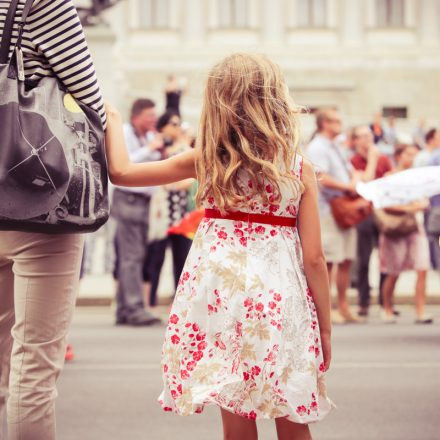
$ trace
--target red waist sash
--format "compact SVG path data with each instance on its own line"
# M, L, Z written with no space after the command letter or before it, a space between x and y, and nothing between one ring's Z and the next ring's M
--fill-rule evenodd
M296 217L288 217L278 216L267 214L260 214L241 212L240 211L230 212L223 214L218 210L214 209L205 209L205 218L218 219L225 219L229 220L238 221L258 223L280 226L292 227L296 227Z

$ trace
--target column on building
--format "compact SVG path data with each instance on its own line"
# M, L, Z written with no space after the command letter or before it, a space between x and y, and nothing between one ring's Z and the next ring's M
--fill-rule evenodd
M206 2L205 0L185 0L183 12L184 19L183 28L183 33L184 41L189 44L203 44L206 34L207 21Z
M422 44L427 45L439 45L440 41L440 6L438 0L424 0L419 7L421 8L420 17L419 32Z
M365 25L365 13L364 8L366 7L364 0L343 0L340 2L341 8L340 12L341 14L341 41L343 45L350 46L358 46L362 44L363 40Z
M266 44L275 45L283 43L286 20L286 13L284 10L285 2L282 0L273 0L269 1L265 0L261 0L260 4L261 6L262 41Z

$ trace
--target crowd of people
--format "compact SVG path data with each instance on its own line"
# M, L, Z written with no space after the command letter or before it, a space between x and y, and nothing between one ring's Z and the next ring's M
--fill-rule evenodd
M393 117L385 124L381 114L375 114L371 124L357 125L344 132L341 114L331 107L316 111L316 130L310 141L303 146L303 153L313 164L319 177L319 204L323 242L330 278L335 283L337 304L332 313L333 323L353 323L367 321L371 299L371 276L370 261L374 249L378 247L380 268L377 278L379 287L378 301L382 307L381 319L387 323L395 323L400 313L394 306L394 292L399 275L406 270L417 272L415 291L415 323L432 323L432 317L425 312L427 274L429 268L440 269L440 255L438 235L438 211L440 204L439 196L406 205L371 211L351 227L341 226L335 218L334 205L341 196L359 200L356 188L357 182L368 182L409 168L440 164L440 130L435 128L427 130L420 126L411 139L397 134ZM158 286L167 248L172 248L173 280L176 287L192 240L183 233L169 233L170 229L196 208L194 198L198 183L190 179L179 183L156 188L113 188L112 217L116 224L114 243L115 254L114 275L117 280L116 324L149 325L161 322L151 311L158 302ZM180 101L184 92L175 76L170 76L165 91L165 112L158 117L156 103L149 99L137 99L132 106L130 122L125 125L125 135L131 159L136 162L160 160L195 147L194 131L182 123ZM392 222L397 218L404 218L414 226L410 231L387 233L381 223ZM358 309L356 314L350 308L347 292L350 285L358 289Z
M375 116L373 123L354 127L343 134L341 114L333 109L321 109L316 116L316 133L311 141L305 148L305 155L316 165L320 178L320 195L319 202L323 243L331 281L335 278L337 293L337 309L332 316L335 323L359 322L367 319L370 302L370 259L374 247L378 245L380 265L379 301L382 306L382 320L387 323L395 323L399 312L394 308L393 299L395 287L400 274L405 271L417 271L417 280L414 289L415 293L416 323L432 323L432 317L425 313L427 271L431 268L439 269L438 196L402 206L393 206L383 210L371 210L351 227L340 227L334 207L340 196L347 196L355 200L359 198L356 189L357 183L371 181L414 167L440 164L440 130L432 128L416 139L400 139L393 127L384 127L380 116ZM353 280L357 286L359 295L357 316L351 312L347 299L347 290ZM404 219L408 227L402 227ZM389 230L393 222L397 225Z
M161 321L148 310L157 304L157 294L161 272L167 248L171 248L173 264L173 280L176 287L192 242L186 235L178 233L169 233L171 228L183 220L186 214L195 208L191 195L195 193L196 183L193 178L178 183L155 188L140 188L114 187L112 201L111 215L116 224L114 236L115 263L113 273L117 281L116 304L116 324L140 326L156 324ZM130 120L124 127L124 134L130 157L133 162L155 161L165 159L193 148L195 139L191 129L182 125L180 113L180 99L184 91L180 89L176 77L170 75L165 92L166 100L165 112L158 116L156 103L150 99L137 99L132 106Z

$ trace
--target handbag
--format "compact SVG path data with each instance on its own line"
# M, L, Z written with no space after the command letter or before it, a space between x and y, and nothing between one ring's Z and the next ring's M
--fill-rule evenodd
M418 230L418 223L415 214L407 213L391 213L383 209L376 209L374 212L374 220L380 232L391 238L399 238L404 237Z
M13 230L50 233L93 232L104 224L109 217L109 206L107 190L108 180L104 144L104 128L97 112L74 99L56 77L46 77L35 83L29 83L25 80L22 48L23 29L34 0L27 0L24 7L17 40L12 56L9 60L9 52L14 19L19 0L11 0L0 45L0 123L2 130L0 141L0 230Z
M342 196L337 196L330 200L330 206L332 214L337 225L342 229L348 229L357 225L371 215L372 211L372 203L357 195L352 196L350 195L340 195ZM343 166L350 176L351 171L347 165L346 160L341 153L337 146L331 143L331 147L338 156Z
M342 229L347 229L357 225L371 215L372 211L372 204L368 201L359 196L352 197L350 196L338 196L330 200L331 211L337 225Z

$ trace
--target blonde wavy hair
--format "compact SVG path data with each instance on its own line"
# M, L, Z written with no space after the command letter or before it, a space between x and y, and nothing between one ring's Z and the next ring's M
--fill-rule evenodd
M208 76L206 85L198 139L197 173L199 184L197 202L198 206L209 197L213 197L216 206L223 212L236 209L247 205L248 198L261 197L264 204L269 202L265 188L268 183L274 188L270 203L278 203L281 198L281 182L291 182L298 196L304 188L300 180L291 172L298 151L299 131L297 116L299 111L293 104L279 66L263 55L237 53L229 56L213 67ZM252 183L248 188L243 189L239 182L239 174L242 169L247 172Z

